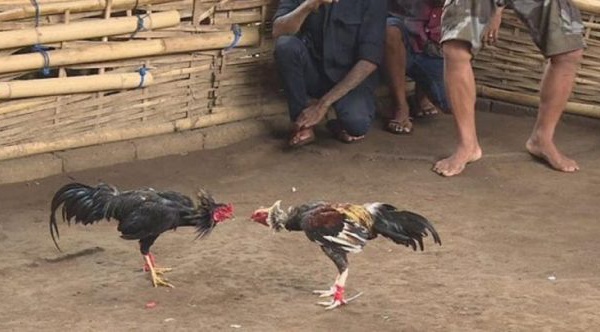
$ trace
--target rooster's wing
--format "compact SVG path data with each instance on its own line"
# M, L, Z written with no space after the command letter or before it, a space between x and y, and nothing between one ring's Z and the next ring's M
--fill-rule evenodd
M318 243L322 246L333 249L336 251L351 252L360 252L370 237L369 230L357 222L341 210L329 205L324 205L320 207L307 212L304 217L303 228L307 236L310 240Z

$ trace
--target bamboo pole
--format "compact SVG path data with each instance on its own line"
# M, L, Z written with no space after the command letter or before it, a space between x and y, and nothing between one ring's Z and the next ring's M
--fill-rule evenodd
M490 98L522 105L526 106L537 107L539 106L540 100L539 96L524 94L525 93L513 92L479 85L477 88L478 95ZM596 118L600 118L600 106L595 105L571 102L568 102L564 112L573 114Z
M284 113L285 104L282 102L272 104L262 105L252 108L245 106L233 108L216 114L206 115L196 120L181 120L175 123L172 122L160 124L153 124L141 127L129 127L114 129L101 129L84 133L71 137L61 138L48 141L27 143L18 145L0 147L0 160L4 160L18 158L36 154L51 152L132 139L157 135L170 133L186 129L198 129L228 123L234 121L239 121L264 116L280 114Z
M234 38L233 33L228 31L226 32L218 32L204 33L186 37L176 37L152 40L122 42L69 49L56 50L47 52L49 68L69 65L108 61L151 56L225 48L231 44ZM45 58L40 52L0 57L0 73L5 73L32 70L43 68L45 64ZM258 45L260 38L260 33L258 27L244 27L238 45L243 47L247 46Z
M19 30L4 31L0 32L0 49L13 48L37 44L58 42L107 36L131 33L137 30L138 24L138 17L126 17L106 19L98 19L72 23L68 24L63 24ZM144 29L155 29L179 25L180 19L179 12L175 10L166 12L154 13L142 16L144 23Z
M110 74L44 79L4 82L0 82L0 99L9 99L44 96L79 93L112 90L118 90L139 87L141 80L141 75L138 73L125 73L123 74ZM153 82L153 78L150 72L146 72L143 81L142 87L150 86Z
M600 14L600 0L573 0L573 1L578 8L582 11L589 12L595 14Z
M73 13L101 10L105 9L109 0L80 0L76 1L65 1L53 3L41 3L39 7L40 11L40 15L46 15L61 14L68 10ZM34 6L30 4L29 5L0 12L0 21L7 21L33 17L37 14ZM112 0L112 6L114 10L130 9L137 5L140 6L151 4L158 4L172 2L174 0Z

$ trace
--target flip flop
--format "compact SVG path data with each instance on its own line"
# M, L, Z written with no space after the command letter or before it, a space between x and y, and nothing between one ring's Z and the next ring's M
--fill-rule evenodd
M410 118L406 118L406 119L401 121L393 119L389 121L386 127L387 131L391 133L399 135L402 135L411 134L413 125Z
M302 130L294 131L289 141L288 140L288 145L293 148L295 148L303 146L314 142L315 141L315 137L314 132L311 128L307 130Z
M329 120L326 124L327 129L332 133L334 137L341 141L345 143L353 143L361 140L366 136L354 136L350 135L344 130L338 120Z
M439 114L438 108L433 105L434 104L430 104L423 108L420 108L419 111L416 112L415 116L421 118L433 116Z

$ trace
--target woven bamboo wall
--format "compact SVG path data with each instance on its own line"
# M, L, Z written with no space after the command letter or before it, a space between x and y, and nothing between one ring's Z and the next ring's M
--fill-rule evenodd
M91 82L99 80L99 76L117 74L135 74L143 66L149 69L147 79L152 78L152 83L146 87L94 92L0 100L0 160L56 150L202 127L284 111L284 108L268 106L273 103L280 107L282 101L272 83L276 78L273 68L269 25L266 20L272 15L276 1L272 0L169 1L159 0L149 6L140 1L137 8L110 6L113 1L99 1L105 10L73 12L66 11L59 14L39 15L39 27L81 22L118 17L132 17L177 10L181 18L176 26L133 33L55 43L43 44L58 50L83 48L103 44L125 44L133 41L156 40L190 36L203 36L217 32L227 33L221 48L216 49L89 63L82 63L50 68L50 75L44 77L38 69L7 73L2 67L3 60L0 56L0 84L26 80L33 82L40 79L77 77L84 76ZM232 24L259 32L261 36L251 45L223 51L234 39ZM36 17L29 17L0 21L0 31L20 31L35 27ZM31 0L14 0L0 2L0 20L16 8L32 8ZM29 46L0 51L4 59L21 53L32 53L41 58L42 54L32 51ZM41 8L49 3L61 3L61 0L41 1ZM64 4L90 1L63 1Z
M107 23L92 30L93 37L71 39L41 43L53 49L46 52L50 60L45 65L44 52L33 51L30 44L0 48L0 160L84 146L205 127L265 115L286 112L282 96L274 84L277 80L273 64L270 19L279 0L38 0L39 16L30 0L6 0L0 2L0 44L13 41L11 36L34 29L40 39L50 34L39 32L54 25L68 31L74 23L91 24L100 20ZM483 50L474 61L479 95L535 106L541 77L545 62L531 42L524 26L507 10L504 17L498 46ZM600 0L573 0L583 9L588 47L568 111L600 117L598 90L600 85ZM9 84L27 84L18 92L25 95L37 93L45 89L59 89L68 84L59 80L42 89L37 87L36 82L48 82L52 79L84 78L70 87L92 86L108 77L116 78L121 87L80 93L57 93L45 96L15 98L18 88ZM173 11L179 16L175 25L137 31L131 29L122 33L103 36L104 31L113 27L115 18L137 19L149 15L166 14ZM111 55L147 47L126 47L136 42L158 42L159 54L113 59ZM56 52L88 50L106 46L122 47L119 52L102 50L89 52L95 60L75 60L79 53L63 55L63 62L57 62ZM238 47L224 51L235 39L231 28L235 23L244 30ZM20 66L25 62L18 57L33 56L37 65L28 69L10 70L9 64ZM150 69L143 82L137 71L143 66ZM42 75L42 67L49 69L49 76ZM108 60L96 59L100 51Z
M501 29L498 40L495 46L486 48L477 55L473 63L480 95L535 107L538 102L539 84L547 62L531 40L528 30L521 22L512 11L507 9L503 13ZM585 51L583 61L577 74L576 83L567 110L568 112L596 117L600 117L600 0L575 0L576 4L581 8L585 27L585 39L588 47Z

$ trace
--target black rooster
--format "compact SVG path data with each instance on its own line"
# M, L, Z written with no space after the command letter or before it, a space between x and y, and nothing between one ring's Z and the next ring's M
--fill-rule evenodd
M356 253L361 252L367 241L376 238L378 234L388 238L396 243L412 247L414 251L418 248L424 250L423 237L427 236L427 230L433 237L434 242L441 245L441 240L435 229L426 218L413 212L405 211L399 211L392 205L381 203L374 203L361 205L347 204L334 204L323 202L319 202L290 207L287 213L280 208L280 200L271 207L258 209L251 216L251 220L269 227L275 231L285 229L289 231L303 231L310 240L319 244L324 253L334 262L339 272L332 287L327 290L313 292L323 297L333 296L332 301L318 303L332 309L346 303L359 296L348 299L344 299L344 289L348 271L347 253Z
M109 220L114 219L119 222L118 229L121 233L121 237L128 240L139 240L140 250L146 264L143 270L150 271L154 287L159 285L172 287L174 286L158 275L171 270L167 268L159 268L155 266L154 257L150 252L150 248L161 233L182 226L195 226L198 232L198 238L208 235L217 224L232 217L233 209L230 204L216 203L211 196L203 192L198 193L198 204L196 205L189 197L173 191L157 191L151 188L120 192L116 187L101 183L96 188L78 183L70 183L59 189L55 194L51 203L50 226L50 232L55 245L61 251L56 240L59 236L55 213L62 204L62 215L69 225L72 219L77 223L87 225L104 219Z

